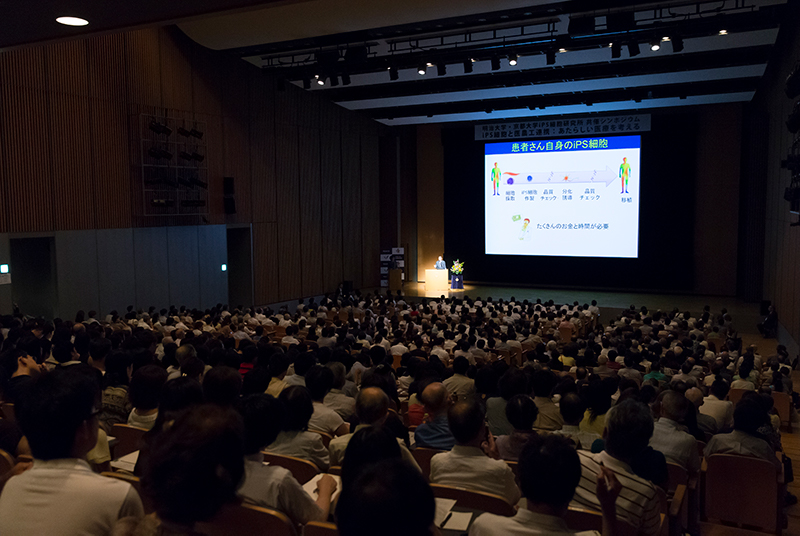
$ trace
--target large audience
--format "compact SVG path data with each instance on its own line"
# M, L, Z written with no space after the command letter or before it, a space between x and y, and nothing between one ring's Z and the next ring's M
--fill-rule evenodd
M116 311L100 319L94 311L77 313L75 320L1 317L0 392L5 418L0 419L0 448L17 462L0 480L0 532L4 535L56 534L117 535L193 534L227 505L245 503L278 510L299 527L313 521L334 521L340 534L437 534L434 484L493 494L505 500L515 515L479 514L469 526L470 535L521 534L571 534L566 519L571 506L601 513L603 535L617 534L623 522L644 536L661 533L662 496L670 489L668 463L682 467L691 478L700 472L701 458L724 452L770 461L778 478L789 477L772 393L785 393L795 402L788 352L779 345L777 355L761 356L756 346L744 347L728 311L654 311L634 306L602 319L597 304L562 304L486 298L406 298L399 294L353 294L298 302L294 311L222 306L203 311L180 308ZM98 474L111 469L115 424L143 429L133 472L139 485ZM323 475L309 494L290 470L268 459L284 455L308 461ZM782 503L791 505L797 498L782 490ZM728 399L731 390L740 395L736 405Z

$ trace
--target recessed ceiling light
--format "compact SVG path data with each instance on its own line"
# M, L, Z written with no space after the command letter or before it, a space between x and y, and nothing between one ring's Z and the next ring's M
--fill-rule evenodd
M428 67L432 67L433 65L433 63L429 62L427 64Z
M728 34L727 30L724 29L719 31L719 35L726 35Z
M56 21L61 24L71 26L85 26L89 24L87 20L81 18L75 17L66 16L62 17L57 17Z
M558 51L561 53L565 53L567 50L564 48L560 48Z
M671 40L670 37L666 36L664 37L662 37L662 41L667 42L669 42Z

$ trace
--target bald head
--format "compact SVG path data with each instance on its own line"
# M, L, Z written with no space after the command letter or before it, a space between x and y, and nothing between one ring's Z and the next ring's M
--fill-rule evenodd
M686 397L674 391L670 391L666 393L661 402L661 416L678 422L682 421L685 417L690 404Z
M181 367L189 358L197 357L196 349L190 344L185 344L178 347L175 354L176 359Z
M385 419L388 413L390 400L381 388L373 387L368 387L360 391L356 400L356 414L361 424L374 425L380 425Z
M450 400L448 391L441 382L434 382L426 387L421 394L420 398L428 412L434 414L439 414L447 411Z
M703 403L704 394L698 387L693 387L686 391L685 395L688 400L698 409Z

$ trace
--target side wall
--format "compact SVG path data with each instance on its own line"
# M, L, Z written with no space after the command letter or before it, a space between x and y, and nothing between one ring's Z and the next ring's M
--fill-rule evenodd
M379 124L289 84L279 87L274 80L244 61L198 46L173 26L125 32L0 53L0 233L49 232L213 224L253 224L255 301L260 305L333 291L342 280L352 280L356 287L377 286L379 279ZM138 115L144 113L179 115L206 122L209 176L209 213L207 217L144 217L139 163ZM237 214L224 214L222 177L235 178ZM165 253L175 244L187 249L178 232L151 231ZM118 255L120 251L104 250L103 254Z

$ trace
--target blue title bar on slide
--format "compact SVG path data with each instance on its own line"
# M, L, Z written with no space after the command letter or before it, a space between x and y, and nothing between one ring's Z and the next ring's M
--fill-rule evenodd
M547 152L560 152L619 149L640 148L640 136L617 136L582 138L571 138L544 140L522 141L494 143L485 143L485 155L538 153Z

